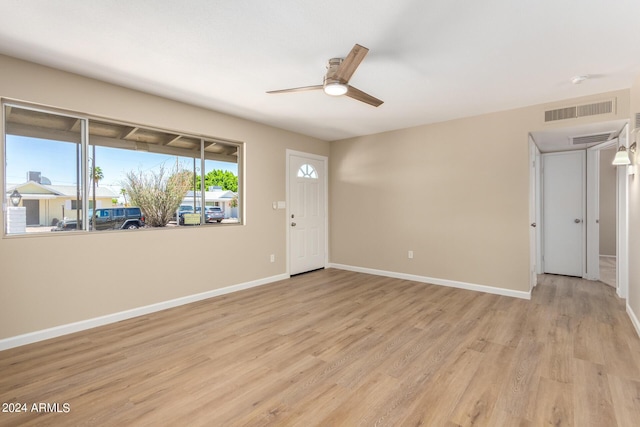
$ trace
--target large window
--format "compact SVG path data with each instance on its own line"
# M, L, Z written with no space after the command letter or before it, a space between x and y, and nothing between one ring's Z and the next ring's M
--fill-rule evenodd
M41 109L6 101L3 105L5 169L5 234L93 231L230 224L241 223L241 168L242 144L221 139L187 134Z

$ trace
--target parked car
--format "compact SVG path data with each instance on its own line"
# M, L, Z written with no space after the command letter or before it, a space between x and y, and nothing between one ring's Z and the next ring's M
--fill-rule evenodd
M77 230L77 221L75 220L64 219L59 221L58 221L56 225L50 230L52 231L68 231Z
M92 224L94 229L98 230L115 229L137 229L145 226L145 219L141 209L138 207L128 207L124 208L113 208L97 209L95 213L95 224Z
M209 223L216 222L220 223L224 218L224 213L221 208L222 207L216 206L206 206L205 209L205 222Z
M99 230L122 229L137 229L145 226L145 219L140 207L118 207L116 208L111 208L97 209L95 212L95 224L93 223L94 217L93 211L90 214L89 223L91 229ZM65 231L78 229L78 225L77 220L63 220L58 222L57 226L52 229L52 231Z
M204 214L206 223L212 223L216 222L220 223L224 218L224 213L220 206L205 206ZM185 223L184 214L199 214L202 210L200 206L196 207L194 211L193 206L181 205L178 211L179 220L179 224L184 225Z
M180 205L176 212L174 212L172 219L176 220L184 213L193 213L194 211L193 206L189 205Z
M178 210L178 223L181 225L185 225L185 215L189 215L200 212L200 207L196 207L195 211L193 207L194 206L185 205L181 205ZM199 225L199 223L197 224L186 224L189 225Z

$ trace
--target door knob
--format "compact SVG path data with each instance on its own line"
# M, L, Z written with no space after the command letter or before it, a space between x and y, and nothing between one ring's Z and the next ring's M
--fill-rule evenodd
M296 225L295 221L294 223L293 221L291 224L292 227L295 227Z
M577 224L581 223L581 220L580 219L576 219L573 221Z
M533 226L535 228L537 226L535 222L530 224L532 228Z

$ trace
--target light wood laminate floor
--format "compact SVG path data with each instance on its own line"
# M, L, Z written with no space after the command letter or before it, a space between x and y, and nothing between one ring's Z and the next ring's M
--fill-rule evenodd
M640 340L612 288L600 283L558 276L543 276L530 301L351 272L329 269L31 345L0 352L0 403L21 403L60 403L59 413L0 413L0 425L45 425L260 426L265 425L330 426L387 425L410 426L640 426Z
M600 256L599 263L600 277L600 281L612 287L616 288L616 257L608 256Z

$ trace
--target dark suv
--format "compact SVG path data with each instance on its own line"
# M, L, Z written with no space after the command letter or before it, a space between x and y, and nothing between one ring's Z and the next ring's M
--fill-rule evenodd
M119 229L136 229L144 226L144 217L140 208L138 207L121 208L111 208L97 209L95 213L95 223L92 228L96 230Z
M95 213L95 227L93 223L93 214L92 212L89 219L90 223L90 229L100 230L123 229L136 229L144 226L144 215L139 207L118 207L116 208L109 208L97 209ZM52 231L57 231L74 230L78 229L77 220L64 220L58 222L57 226L52 229Z

